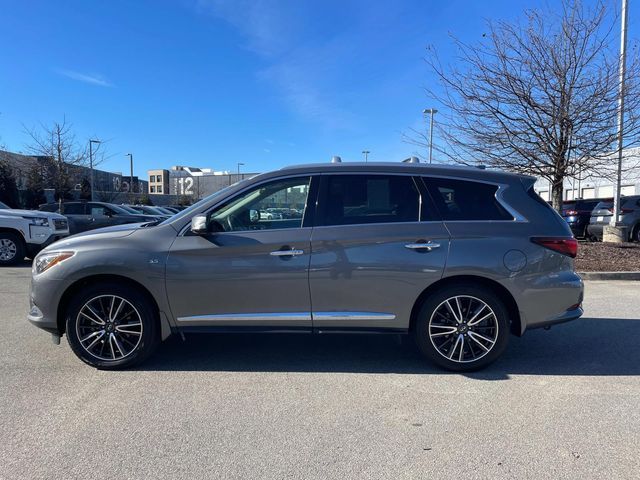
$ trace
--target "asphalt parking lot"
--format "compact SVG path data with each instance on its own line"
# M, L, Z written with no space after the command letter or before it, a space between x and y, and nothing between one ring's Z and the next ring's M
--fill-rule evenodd
M49 335L27 324L26 317L30 271L27 266L0 269L0 479L62 478L342 478L638 478L640 442L640 282L588 282L584 319L545 331L532 331L520 339L512 337L506 356L483 372L467 375L443 373L421 359L413 347L400 344L394 336L207 336L170 339L148 363L136 371L103 372L87 367L73 356L64 338L59 347L53 345Z

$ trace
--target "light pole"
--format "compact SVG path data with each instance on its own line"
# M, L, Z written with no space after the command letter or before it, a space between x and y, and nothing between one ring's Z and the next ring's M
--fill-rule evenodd
M102 142L98 140L89 139L90 157L90 181L91 197L91 201L94 201L94 179L93 158L93 153L92 146L94 143L99 144Z
M613 215L610 221L610 226L615 227L618 225L620 212L620 199L621 181L623 138L624 114L624 101L625 91L624 87L626 70L626 52L627 30L628 4L628 0L622 0L621 23L621 36L619 66L619 85L617 121L618 119L618 134L617 143L618 149L617 172L616 187L614 193L614 208ZM618 231L614 234L618 241L625 241L620 238L624 235L622 231Z
M130 194L133 193L133 156L131 153L127 153L129 154L125 154L129 157L130 163L130 173L129 192Z
M245 165L244 163L240 162L238 162L237 165L237 176L238 176L237 180L240 181L240 167Z
M368 154L371 153L369 150L363 150L362 153L364 155L365 163L368 161Z
M431 165L432 161L432 156L433 136L433 132L434 114L438 112L438 110L436 109L431 108L423 110L423 114L426 115L426 114L430 114L430 118L429 141L429 162Z

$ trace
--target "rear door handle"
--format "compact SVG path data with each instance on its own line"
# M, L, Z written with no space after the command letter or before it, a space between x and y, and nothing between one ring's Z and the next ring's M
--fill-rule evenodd
M418 242L414 243L410 243L405 245L405 248L413 250L423 250L430 251L434 249L438 248L441 246L439 243L429 242Z
M304 251L303 250L295 249L292 249L288 250L281 250L273 251L269 253L272 256L296 256L303 255Z

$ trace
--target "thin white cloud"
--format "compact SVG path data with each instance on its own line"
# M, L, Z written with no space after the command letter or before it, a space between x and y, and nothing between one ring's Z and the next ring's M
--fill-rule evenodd
M294 7L289 3L260 0L196 0L198 11L222 20L234 27L244 38L246 48L266 61L266 66L257 72L258 78L273 85L279 93L284 104L298 116L321 124L331 129L357 130L358 120L352 112L341 106L334 89L340 76L340 66L350 42L343 38L337 38L332 41L315 44L306 41L305 26L311 21L308 9L302 4Z
M112 87L114 86L111 82L101 75L93 73L92 74L88 74L70 70L62 69L57 69L56 73L63 76L74 80L93 85L103 87Z

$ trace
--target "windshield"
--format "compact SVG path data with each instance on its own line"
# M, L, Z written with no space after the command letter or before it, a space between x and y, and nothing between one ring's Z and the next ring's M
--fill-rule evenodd
M0 209L9 209L11 208L7 206L7 205L2 202L0 202Z
M204 198L187 208L169 218L162 222L162 224L172 222L188 217L199 210L204 205L210 202L210 201L226 192L230 189L237 186L246 183L251 179L244 179L226 187Z

